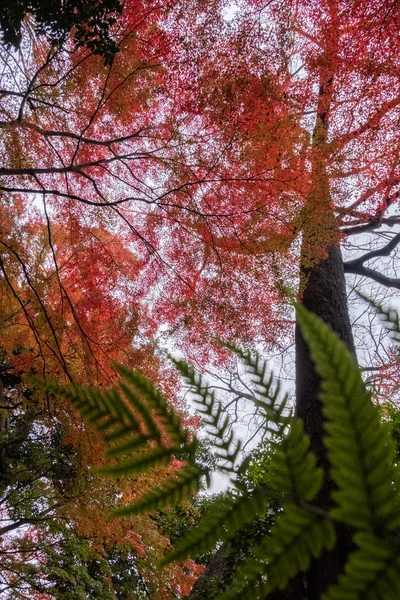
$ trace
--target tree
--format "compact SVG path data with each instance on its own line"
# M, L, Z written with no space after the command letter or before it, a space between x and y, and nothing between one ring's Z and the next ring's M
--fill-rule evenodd
M385 286L400 287L396 273L378 271L366 264L394 252L400 236L383 228L397 225L396 203L398 198L399 6L383 0L336 1L326 0L273 3L242 2L233 18L226 14L224 3L145 4L127 2L118 39L119 53L107 69L83 47L69 54L43 44L14 70L16 57L6 51L2 102L4 167L0 168L4 201L21 207L4 220L8 228L3 236L3 272L7 301L13 301L10 324L21 317L37 335L32 345L64 368L66 329L57 327L54 306L65 307L74 337L73 354L99 356L107 346L108 334L93 340L85 302L81 313L74 312L74 279L66 286L63 251L54 238L70 239L75 254L74 232L82 231L81 245L101 230L109 242L101 244L106 254L116 233L131 253L126 291L136 293L138 330L136 346L151 335L166 336L197 363L222 362L228 354L209 341L209 329L228 341L257 342L273 348L291 326L282 290L300 276L300 295L305 306L320 315L354 349L346 305L344 272L365 275ZM327 467L322 440L322 418L318 396L319 382L301 335L297 333L297 409L323 466ZM338 244L365 232L389 235L390 241L343 263ZM49 273L33 280L33 258L26 248L27 239L37 239L39 230L46 239ZM315 596L341 568L338 552L311 570ZM97 270L86 281L96 283L85 292L85 299L97 285L120 307L123 293L114 294ZM29 198L40 198L43 208L34 223ZM322 508L329 501L331 484L328 477L319 501ZM91 90L91 96L79 93L83 85ZM112 253L112 263L118 265L120 258ZM95 305L100 315L103 300Z
M43 0L25 0L17 3L8 1L4 2L0 9L0 26L3 41L7 44L19 49L22 38L21 30L23 20L29 15L33 20L33 26L37 33L47 36L54 45L63 45L70 31L74 28L73 40L76 45L89 47L96 54L102 56L107 64L112 61L117 50L115 42L111 36L112 26L117 23L116 14L121 13L122 6L119 0L99 0L82 2L81 0L64 3L60 3Z
M200 600L216 595L219 600L234 600L251 595L256 600L283 594L293 597L298 587L297 579L308 574L313 560L322 558L327 550L342 549L343 531L351 532L352 545L346 558L344 571L335 582L323 589L322 600L341 598L395 600L400 592L398 536L400 522L397 451L387 425L382 425L379 414L363 381L354 355L324 321L298 304L296 308L299 326L306 340L321 381L321 399L324 411L325 446L335 488L331 491L332 505L321 509L317 499L326 486L324 470L317 463L317 455L310 450L310 436L304 434L303 420L287 412L288 395L281 396L280 387L258 355L232 348L242 360L255 385L253 401L264 417L264 429L271 434L266 478L247 490L243 476L252 476L248 458L239 458L240 443L236 446L234 433L226 434L229 423L220 403L202 377L183 361L173 361L191 387L217 459L217 467L232 474L236 493L223 496L195 529L160 562L164 565L212 549L220 539L232 545L246 523L256 526L258 541L235 574L232 585L225 591L229 573L225 546L221 546L209 566L214 580L205 577L206 588L195 585L192 596ZM108 476L124 476L161 465L172 454L187 453L186 465L161 488L155 488L132 504L119 507L114 515L127 515L150 511L181 498L191 490L198 488L201 477L210 475L207 468L200 468L193 459L198 439L192 438L160 392L140 374L119 366L122 380L116 388L103 393L75 386L60 387L53 383L41 383L45 388L67 399L90 419L105 438L114 441L108 456L121 458L102 471ZM399 342L400 324L398 313L380 309L389 332ZM164 426L164 437L156 422L161 419ZM311 593L318 580L309 578ZM267 527L260 533L260 523Z
M249 210L265 212L256 224L269 230L263 237L250 227L248 237L239 227L241 247L253 257L267 254L266 259L276 271L276 255L268 261L277 223L285 223L287 248L301 231L300 270L300 295L305 306L320 316L337 331L354 353L354 347L346 303L344 271L366 275L386 286L399 287L398 279L364 267L367 261L393 251L399 240L398 234L391 235L388 243L343 265L338 245L344 234L352 235L377 229L383 224L394 225L399 219L387 212L398 197L398 137L397 122L399 91L394 48L398 48L398 6L375 2L341 3L299 3L258 7L256 3L237 17L230 44L225 46L210 38L214 46L211 60L196 65L202 102L213 101L210 110L216 122L226 144L231 140L230 149L237 149L235 166L248 169L240 190L233 185L226 194L236 202L246 193L250 199L245 205ZM327 466L322 439L322 417L319 400L319 381L301 334L296 332L296 409L311 437L313 448L326 470ZM347 532L343 532L343 548L312 567L304 590L301 581L295 594L319 597L329 581L337 577L350 543ZM331 483L327 474L326 485L317 502L327 509ZM280 251L284 250L284 237L280 231ZM284 265L281 257L278 263L282 278ZM235 58L234 64L227 58L233 51ZM275 222L266 221L265 214L271 215ZM213 187L207 198L217 196ZM212 240L218 248L218 237Z
M133 150L132 160L151 160L145 124L138 124L138 131L118 136L112 114L119 112L119 103L134 90L136 73L148 73L150 80L157 69L155 47L140 56L149 41L138 37L138 31L156 41L160 36L151 19L153 9L130 5L116 35L127 51L120 62L106 66L89 44L55 44L53 35L36 37L28 26L19 53L2 46L2 153L5 160L2 183L1 250L2 293L1 297L2 347L7 356L8 371L21 378L21 387L26 386L26 376L34 372L72 380L95 381L105 386L115 377L112 360L140 363L146 371L172 390L175 379L163 371L153 345L138 333L139 290L135 288L135 275L143 260L134 250L125 229L136 231L127 219L112 202L111 220L93 196L93 190L103 193L89 172L95 166L113 182L124 188L120 171L127 170L125 189L135 189L137 179L129 164L131 154L126 145L138 142L142 149ZM16 515L10 531L32 524L29 534L41 539L26 561L24 532L12 538L2 531L5 556L12 558L3 564L6 581L4 593L19 594L27 587L51 595L58 588L40 581L40 573L32 564L47 572L61 558L51 549L56 535L58 548L75 547L79 550L76 560L64 565L58 580L72 581L79 570L89 582L86 565L78 557L92 554L97 546L106 544L109 552L118 554L117 544L127 545L129 556L140 556L139 575L146 580L146 594L176 597L189 591L193 571L173 567L161 581L154 573L154 561L170 542L149 519L137 519L131 535L129 519L123 526L107 521L108 512L119 494L131 496L148 486L146 479L136 479L121 487L102 482L92 472L103 456L104 443L84 426L80 417L67 405L54 407L50 398L30 398L26 405L5 407L9 426L2 450L6 472L15 465L8 454L11 434L15 463L23 462L22 449L26 447L30 457L33 451L32 432L46 432L47 464L30 465L33 481L37 481L38 493L34 498L17 476L14 482L19 496L9 497L10 482L3 476L5 515L8 524L16 507L24 506L25 514ZM78 487L71 496L46 479L47 470L57 466L55 442L61 435L60 444L69 448L79 465L85 485ZM53 168L55 155L64 165L71 160L82 141L89 170L77 186L69 180L81 170ZM7 167L22 167L37 158L39 166L30 181L23 175L14 188ZM81 93L82 82L91 80L97 89L88 106ZM57 498L53 511L37 514L35 503L46 504L46 493ZM108 139L81 136L83 126L90 135L90 126L98 135L102 128ZM66 519L68 526L55 532L50 529L58 518ZM142 85L137 95L138 105L150 100ZM156 475L160 483L176 467L172 465ZM30 422L22 438L18 438L18 422ZM8 399L10 387L7 374L3 379ZM38 401L41 407L38 414L29 412ZM152 119L151 115L141 114L138 107L138 119ZM40 190L40 206L36 201L34 189ZM113 172L113 156L116 150L117 169ZM81 202L90 208L85 212L80 209ZM26 571L30 569L30 582L26 583ZM43 26L37 12L36 26ZM45 519L40 530L37 517ZM96 113L103 114L96 124Z

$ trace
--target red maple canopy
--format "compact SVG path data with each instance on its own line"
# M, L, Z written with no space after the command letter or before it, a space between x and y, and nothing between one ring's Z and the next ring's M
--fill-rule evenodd
M400 4L386 0L298 0L225 2L128 0L113 32L119 51L110 65L85 47L75 48L71 41L61 49L34 35L28 21L19 53L2 46L0 85L0 253L2 348L12 356L15 371L32 371L106 385L113 378L112 359L138 368L164 386L176 401L174 376L164 369L152 342L161 336L201 366L228 360L215 338L281 349L292 335L293 318L284 291L300 282L300 297L308 308L321 315L354 349L345 297L344 271L365 276L387 287L400 288L396 270L379 272L371 262L395 251L400 235L393 229L369 252L343 263L338 246L364 232L382 234L382 226L396 227L400 221L397 206L400 189ZM321 455L321 420L317 399L318 383L303 376L314 371L298 335L297 409L313 439L314 450ZM395 387L397 370L392 356L388 357ZM75 415L65 417L73 425Z

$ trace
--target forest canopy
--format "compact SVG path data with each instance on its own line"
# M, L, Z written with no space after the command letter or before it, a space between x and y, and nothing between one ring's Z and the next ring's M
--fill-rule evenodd
M64 2L51 0L20 0L16 2L5 0L0 8L0 29L3 43L18 49L22 40L22 33L23 23L28 17L36 33L44 35L53 44L60 46L65 42L68 35L72 34L73 41L78 46L85 46L104 58L105 63L112 61L117 50L117 46L112 37L112 28L117 22L117 18L122 12L122 3L118 0L68 0Z
M245 462L239 481L251 491L254 481L246 471L248 449L260 435L267 450L273 435L266 424L271 415L258 404L238 356L258 356L283 377L297 425L282 432L316 458L307 475L315 496L296 499L311 504L322 519L335 514L333 489L340 484L325 438L327 411L320 379L328 373L301 320L316 318L327 341L333 330L357 382L349 398L345 377L328 379L357 409L354 427L365 412L371 416L368 439L350 441L350 432L338 442L359 448L362 465L378 459L383 472L391 474L393 452L369 458L379 417L367 397L380 407L381 420L395 423L399 391L398 349L392 344L397 321L387 307L396 302L400 281L398 271L400 168L400 3L387 0L180 1L146 0L77 0L61 2L32 1L3 2L0 8L0 379L0 598L50 600L76 598L200 598L218 573L232 573L232 550L216 538L214 547L159 571L155 567L206 509L196 495L216 458L203 443L190 442L205 435L186 387L167 355L204 379L197 392L209 391L205 414L221 428L221 452ZM355 542L344 506L332 545L318 547L309 563L293 555L286 570L290 580L269 590L271 598L319 598L340 579ZM181 482L188 494L177 494L175 506L109 519L116 506L133 504L154 489L168 489ZM388 561L395 560L390 543L398 528L373 509L362 525L374 538L384 532ZM273 525L266 520L252 525L243 557L260 534L268 538ZM115 469L129 461L137 467L117 479L103 477L110 463ZM231 444L236 427L250 436L243 449ZM138 436L112 454L117 437L137 431ZM141 458L142 435L152 450L147 467ZM363 533L358 539L364 552L371 545ZM97 421L112 415L111 431ZM130 390L128 371L136 374L135 391ZM85 390L79 400L64 390ZM378 598L391 598L386 589L377 588ZM377 502L379 482L368 493ZM281 510L280 495L273 499L277 514ZM271 562L270 549L258 561ZM113 429L123 414L123 430ZM222 391L221 405L212 394Z

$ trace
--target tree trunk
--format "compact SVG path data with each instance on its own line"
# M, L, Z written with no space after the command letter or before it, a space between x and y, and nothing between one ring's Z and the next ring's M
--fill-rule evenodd
M337 5L333 2L329 2L331 20L326 40L326 47L319 58L319 92L310 158L311 168L308 193L297 224L303 235L300 263L300 299L305 308L319 316L339 335L353 354L355 350L348 311L343 263L339 246L340 233L334 212L327 166L329 162L328 134L330 110L333 96L338 47L339 31L337 24ZM332 484L329 475L329 466L323 442L323 417L319 398L320 380L316 373L306 344L296 325L295 339L296 353L296 415L304 420L304 429L311 439L311 448L317 456L319 464L325 471L324 484L315 504L322 509L329 509ZM338 542L334 550L324 554L320 560L314 562L307 573L299 573L286 590L276 592L268 596L268 600L319 600L326 587L335 581L342 570L351 546L351 536L347 529L337 527ZM207 570L203 577L203 581L207 579Z
M302 267L301 278L304 288L301 294L302 304L309 310L318 315L335 330L351 351L355 354L355 349L348 311L344 271L340 248L332 245L327 250L327 256L309 268ZM304 420L304 427L311 440L311 450L317 454L319 464L325 470L325 482L316 502L320 508L329 509L332 484L329 475L329 467L323 440L323 417L319 398L320 381L310 357L310 353L297 325L295 336L296 354L296 415ZM351 534L346 528L338 528L338 543L334 550L323 555L320 560L314 562L307 573L301 573L291 582L286 590L275 592L268 596L268 600L319 600L326 587L335 581L341 572L351 546ZM227 574L227 566L223 560L228 546L223 545L213 558L208 567L193 589L190 600L201 600L213 598L212 590L220 589Z
M332 245L328 250L328 256L310 269L302 269L302 277L305 282L305 287L301 295L301 302L305 308L322 318L340 337L355 355L355 349L348 311L344 271L340 248ZM326 471L327 465L326 453L323 442L323 421L319 397L320 381L310 357L310 353L297 325L296 326L295 338L296 356L296 415L303 420L305 429L311 439L311 448L319 458L320 464Z
M343 263L339 246L330 246L327 251L328 256L310 269L302 269L301 275L305 282L301 300L303 305L310 311L322 318L340 337L355 355L355 349L348 311ZM296 324L295 340L296 352L296 415L303 420L305 432L310 436L311 450L317 455L319 465L325 470L325 482L315 503L321 508L328 510L332 504L330 498L333 487L329 474L329 465L323 441L324 433L322 407L319 399L320 389L320 379L315 371L308 348ZM347 556L352 546L350 533L346 527L337 527L338 543L333 551L325 553L321 558L313 563L304 580L307 600L318 600L327 586L336 581L343 568Z

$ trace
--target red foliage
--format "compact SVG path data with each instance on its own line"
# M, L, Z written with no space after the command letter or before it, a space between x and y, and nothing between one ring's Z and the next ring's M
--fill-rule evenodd
M199 365L228 362L228 355L215 338L282 349L293 326L282 295L282 283L297 285L300 237L303 241L302 265L312 264L345 235L340 229L377 225L397 206L400 190L400 68L400 5L383 0L284 0L268 3L251 0L239 2L233 18L226 3L218 0L179 2L126 0L123 18L114 32L121 49L108 69L85 48L70 52L49 48L43 40L27 40L21 75L14 79L14 61L5 53L0 109L2 113L0 239L1 269L0 316L4 349L14 354L15 370L33 371L105 385L114 377L111 361L116 360L138 368L161 384L179 406L174 377L159 358L153 341L175 347ZM93 457L99 448L91 439ZM75 424L76 415L67 416Z

